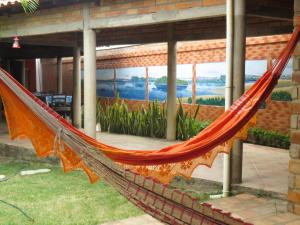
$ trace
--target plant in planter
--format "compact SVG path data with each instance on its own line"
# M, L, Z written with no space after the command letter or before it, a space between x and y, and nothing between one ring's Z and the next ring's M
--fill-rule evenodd
M250 128L248 132L248 136L247 141L251 143L263 145L267 146L276 147L287 149L289 148L290 144L290 139L289 135L280 134L279 132L273 131L269 131L259 128Z

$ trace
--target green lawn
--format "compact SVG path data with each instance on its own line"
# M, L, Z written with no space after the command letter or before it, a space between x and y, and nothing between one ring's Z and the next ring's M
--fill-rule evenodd
M64 174L62 168L46 164L15 162L0 162L0 174L6 175L9 179L0 183L0 225L26 225L30 224L45 225L80 225L96 225L106 222L127 218L133 216L141 215L142 211L137 208L114 190L103 182L99 181L95 184L90 184L86 175L80 171L76 171ZM19 172L24 169L39 169L41 168L50 168L52 172L45 174L40 174L23 177L19 176ZM25 214L12 206L13 205L22 210ZM35 220L31 222L30 218Z

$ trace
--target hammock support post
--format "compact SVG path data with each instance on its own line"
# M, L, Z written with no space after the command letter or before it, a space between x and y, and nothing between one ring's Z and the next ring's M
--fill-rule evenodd
M63 92L63 81L62 66L62 59L61 57L57 57L57 90L58 94L62 94Z
M244 91L245 77L245 48L246 44L245 29L245 9L246 5L245 0L235 0L234 3L234 42L233 69L234 73L233 80L233 102L240 98L239 97L243 95ZM236 140L233 145L231 153L231 181L234 185L242 182L242 170L243 148L243 144L241 140Z
M233 102L233 55L234 51L233 47L234 39L234 27L233 6L234 0L227 0L226 3L226 78L225 101L225 110L229 109ZM223 163L223 197L228 197L228 196L230 192L231 185L230 178L230 155L228 154L224 154Z
M83 33L84 57L84 130L87 135L94 138L96 137L96 34L95 30L89 28L89 9L87 4L83 9L84 25Z
M168 55L168 64L167 85L167 89L168 87L167 96L167 129L166 136L167 140L175 140L176 138L176 49L177 43L174 39L173 41L172 29L173 29L171 25L170 24L169 28Z
M73 102L73 114L72 112L73 117L72 122L73 120L73 125L77 128L81 128L81 102L81 72L80 51L80 47L76 46L73 49Z

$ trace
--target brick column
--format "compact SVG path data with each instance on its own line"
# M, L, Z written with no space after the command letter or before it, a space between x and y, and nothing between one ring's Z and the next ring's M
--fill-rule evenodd
M294 53L293 62L293 76L292 74L293 87L292 96L293 100L292 105L291 128L291 135L290 158L289 165L288 202L288 211L300 215L300 41ZM294 0L294 24L296 25L300 24L300 0Z

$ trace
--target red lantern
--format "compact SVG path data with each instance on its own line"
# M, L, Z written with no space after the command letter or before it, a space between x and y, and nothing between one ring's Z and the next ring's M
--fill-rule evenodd
M13 40L14 40L12 47L13 48L18 48L16 49L20 48L19 39L16 35Z

